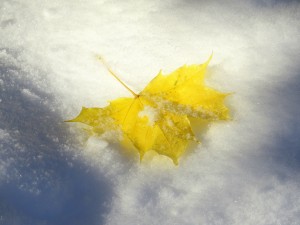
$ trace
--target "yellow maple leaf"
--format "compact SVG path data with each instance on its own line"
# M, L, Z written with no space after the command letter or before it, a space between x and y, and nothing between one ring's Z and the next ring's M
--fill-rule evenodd
M177 166L179 157L184 153L190 141L197 141L190 124L189 118L199 118L211 121L214 120L227 120L229 117L228 109L224 104L224 99L228 94L221 93L204 85L204 76L211 57L203 64L197 65L183 66L168 75L164 75L160 72L139 94L134 93L130 88L119 79L102 58L99 57L109 71L126 89L132 93L133 97L119 98L110 102L109 105L103 108L83 108L78 116L67 122L80 122L89 126L94 134L101 135L108 132L113 132L113 135L105 135L111 139L117 139L128 147L133 146L139 151L141 161L146 152L153 150L159 154L170 157Z

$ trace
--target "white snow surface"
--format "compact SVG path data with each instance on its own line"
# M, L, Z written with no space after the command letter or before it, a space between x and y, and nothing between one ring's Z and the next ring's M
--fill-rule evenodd
M161 1L105 0L75 1L41 0L0 0L0 225L97 225L101 224L182 225L214 224L243 225L300 224L300 102L300 1L276 0L232 1L172 0ZM201 144L192 149L181 159L178 168L168 159L161 156L140 164L138 155L126 156L118 146L96 138L87 139L87 135L76 125L62 122L76 116L83 107L104 107L108 101L118 97L131 96L129 92L117 83L95 56L102 55L124 82L138 93L162 69L165 74L184 64L203 63L213 51L214 55L208 70L207 84L223 92L235 92L226 102L231 111L232 121L214 123L200 134Z

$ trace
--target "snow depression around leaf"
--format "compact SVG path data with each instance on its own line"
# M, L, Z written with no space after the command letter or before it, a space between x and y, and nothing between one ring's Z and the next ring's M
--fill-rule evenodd
M129 97L119 98L109 102L109 105L103 108L87 108L83 107L79 115L68 122L78 122L83 123L89 126L91 131L91 135L101 135L110 141L120 141L124 147L138 150L141 161L146 153L152 150L173 160L174 164L178 165L178 160L185 151L190 141L197 141L191 126L189 118L197 118L208 121L223 120L229 119L229 110L224 104L224 99L229 94L221 93L209 87L205 86L204 79L206 69L212 56L205 63L197 65L182 66L170 74L165 75L160 72L139 94L135 93L119 79L101 58L99 58L107 67L110 73L126 88L132 93L133 97ZM109 133L112 135L102 135Z

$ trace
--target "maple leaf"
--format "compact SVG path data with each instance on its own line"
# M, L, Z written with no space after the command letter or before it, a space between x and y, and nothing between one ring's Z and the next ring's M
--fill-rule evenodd
M204 85L204 76L208 65L212 57L212 55L205 63L198 65L183 66L168 75L164 75L160 72L138 95L134 92L124 83L119 79L102 58L99 58L111 73L126 89L132 93L133 97L119 98L110 102L109 105L103 108L87 108L83 107L79 115L68 122L80 122L88 125L91 129L93 134L102 135L114 131L113 135L105 135L110 140L117 139L127 146L133 146L139 151L141 161L146 152L153 150L172 159L177 166L179 157L184 153L190 141L197 141L191 126L189 118L193 117L208 120L225 120L229 119L228 109L224 104L224 100L227 95Z

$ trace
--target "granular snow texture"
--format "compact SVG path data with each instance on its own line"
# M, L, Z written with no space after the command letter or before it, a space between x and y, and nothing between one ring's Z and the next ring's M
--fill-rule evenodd
M113 0L67 1L1 0L0 7L0 225L115 225L150 224L179 225L218 224L243 225L300 224L300 101L300 1L261 0L249 1L227 0L222 1L182 0L153 1ZM226 102L231 111L232 121L214 123L200 134L201 144L190 150L180 161L180 165L176 168L168 158L156 157L151 161L140 164L137 153L126 157L117 145L107 143L98 138L90 138L76 125L62 122L76 116L82 107L104 107L108 100L131 95L127 90L118 84L96 58L96 54L101 54L125 83L138 92L162 69L165 74L184 64L203 63L213 51L214 55L209 68L206 83L223 92L235 92Z

